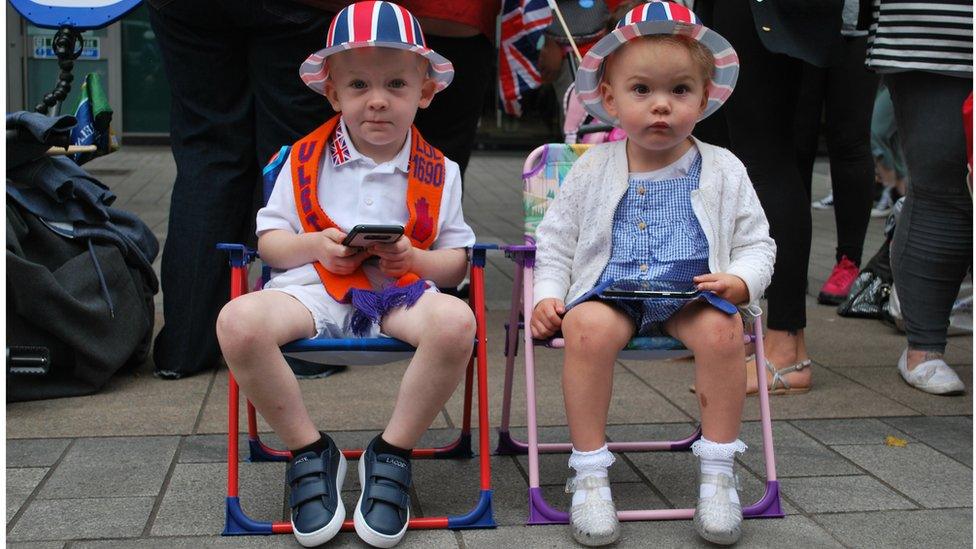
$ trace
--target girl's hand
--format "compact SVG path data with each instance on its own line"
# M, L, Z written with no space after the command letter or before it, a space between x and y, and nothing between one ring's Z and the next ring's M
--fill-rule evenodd
M350 274L356 270L365 259L369 257L369 253L352 247L348 247L341 244L347 234L334 227L313 234L316 239L313 243L313 256L324 265L326 269L335 274L342 275Z
M698 290L703 291L710 291L728 301L736 305L748 302L749 298L749 292L745 282L737 276L725 273L711 273L700 275L693 278Z
M382 273L387 276L395 278L399 278L405 274L412 271L415 250L410 239L406 236L402 236L394 242L377 244L368 248L369 254L380 257L379 266Z
M533 338L542 339L550 337L560 329L562 320L562 316L565 312L565 307L563 301L555 298L547 298L540 301L534 308L531 321L531 327Z

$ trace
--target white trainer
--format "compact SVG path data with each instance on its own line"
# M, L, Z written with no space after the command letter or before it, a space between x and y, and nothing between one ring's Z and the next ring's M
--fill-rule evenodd
M905 381L910 385L920 390L931 394L942 395L953 395L965 393L965 386L954 370L948 366L944 360L940 359L929 360L920 364L910 371L907 367L907 358L908 350L906 349L901 356L898 363L898 370Z
M695 528L701 537L710 542L721 545L731 545L737 542L741 535L741 525L743 518L740 504L733 502L729 492L735 492L737 488L735 479L731 476L723 474L701 474L699 478L700 484L711 484L716 488L713 495L709 497L700 497L697 504L693 520Z
M599 493L600 488L609 488L609 479L604 477L589 476L579 480L575 477L568 479L566 486L566 493L573 493L580 490L585 491L585 498L583 502L571 507L571 526L573 538L582 545L589 546L601 546L613 543L619 538L620 528L614 503L603 499Z

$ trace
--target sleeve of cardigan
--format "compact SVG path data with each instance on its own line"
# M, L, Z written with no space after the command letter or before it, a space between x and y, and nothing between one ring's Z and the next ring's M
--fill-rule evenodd
M727 272L743 279L746 283L749 293L749 304L756 304L771 280L776 253L776 244L769 234L769 225L763 209L745 169L741 162L735 157L732 173L727 174L731 189L737 199L736 215L730 250L730 262Z
M585 154L577 160L566 176L556 196L552 201L536 231L536 258L534 272L534 297L533 308L541 299L554 298L565 301L571 282L572 267L579 235L581 208L587 175L592 171L593 155Z

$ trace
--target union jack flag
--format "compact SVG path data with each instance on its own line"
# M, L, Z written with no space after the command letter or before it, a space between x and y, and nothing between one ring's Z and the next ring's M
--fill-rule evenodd
M350 160L350 153L342 129L342 125L340 124L336 126L336 127L334 136L330 144L331 159L333 167L337 167Z
M499 56L499 81L500 101L503 109L506 113L517 116L521 116L521 106L519 101L523 92L539 87L541 83L541 75L536 65L538 59L543 31L552 22L552 12L546 0L504 0L501 24Z

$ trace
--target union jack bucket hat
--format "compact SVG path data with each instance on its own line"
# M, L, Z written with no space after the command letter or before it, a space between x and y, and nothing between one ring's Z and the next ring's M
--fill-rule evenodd
M331 22L326 39L326 47L308 56L299 69L300 76L305 83L319 94L325 95L325 83L329 74L327 58L334 53L356 48L371 47L384 47L411 51L429 60L428 76L436 82L437 93L447 87L453 79L454 70L451 62L427 47L419 22L407 9L391 2L381 1L363 1L348 6L339 12Z
M618 22L615 29L605 36L591 48L580 63L575 82L576 90L587 111L603 122L614 125L619 121L604 109L599 87L602 79L605 58L628 41L643 36L663 34L685 35L697 40L710 50L715 59L715 71L709 86L707 106L699 120L704 119L721 107L732 93L738 76L739 66L738 56L729 42L718 33L702 25L697 16L689 9L673 2L653 1L633 8Z

